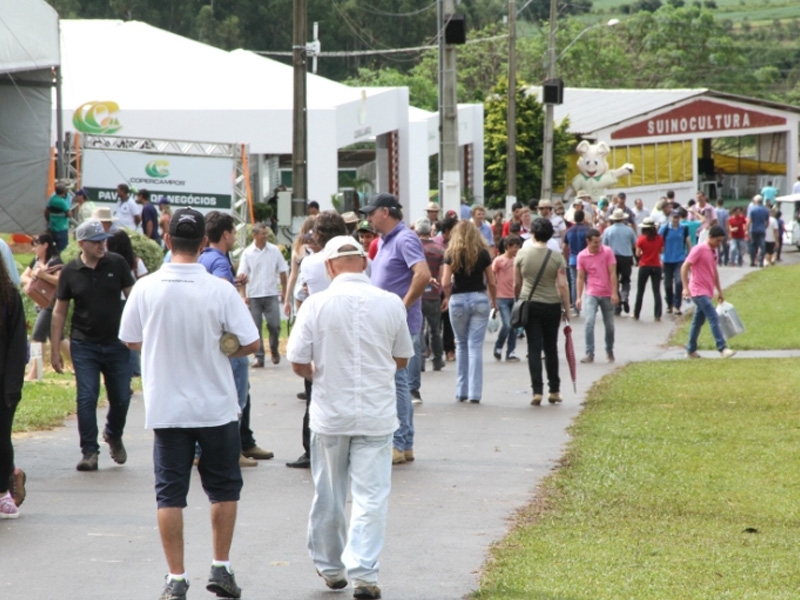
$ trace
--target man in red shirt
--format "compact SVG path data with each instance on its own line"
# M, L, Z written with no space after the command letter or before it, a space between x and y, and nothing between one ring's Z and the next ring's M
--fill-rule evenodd
M728 221L728 226L730 233L730 264L735 264L742 268L743 264L743 259L746 252L746 218L741 207L736 207L731 210L731 215Z

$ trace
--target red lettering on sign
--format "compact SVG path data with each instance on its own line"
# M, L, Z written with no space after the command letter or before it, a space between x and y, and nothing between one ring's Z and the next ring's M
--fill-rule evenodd
M762 113L751 109L700 99L661 114L624 127L611 133L611 139L618 139L688 134L699 132L711 132L783 125L787 123L786 118Z

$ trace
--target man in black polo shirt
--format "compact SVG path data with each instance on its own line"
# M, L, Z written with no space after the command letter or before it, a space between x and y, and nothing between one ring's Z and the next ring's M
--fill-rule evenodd
M77 414L81 448L83 456L75 468L80 471L93 471L98 469L98 428L96 415L101 372L104 377L109 406L103 438L109 445L111 458L118 464L126 463L127 455L122 439L130 399L130 350L117 338L123 305L122 294L127 297L134 283L130 268L121 256L106 251L105 240L110 237L98 220L83 222L76 230L76 238L81 249L80 255L63 267L60 275L52 319L51 342L58 350L70 301L75 300L71 326L70 347L77 388ZM61 353L56 351L50 355L53 367L57 372L62 373Z

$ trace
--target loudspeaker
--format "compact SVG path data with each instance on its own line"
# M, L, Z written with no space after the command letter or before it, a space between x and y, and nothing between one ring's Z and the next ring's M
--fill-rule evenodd
M546 104L553 104L558 105L563 104L563 93L564 87L562 79L557 78L555 79L545 80L543 88L543 102Z
M714 159L709 157L702 157L697 159L698 167L698 173L707 177L714 177L715 167Z
M446 44L456 45L465 44L466 40L466 32L465 15L457 13L445 16L446 23L445 30L445 40Z

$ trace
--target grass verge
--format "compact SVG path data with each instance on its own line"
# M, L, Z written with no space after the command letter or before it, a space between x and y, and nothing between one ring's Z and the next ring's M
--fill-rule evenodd
M62 425L65 418L75 413L76 405L74 377L70 374L47 373L42 382L25 382L20 403L17 408L13 425L13 432L20 432L49 429Z
M800 321L800 304L797 300L797 282L800 277L800 265L767 268L749 274L729 288L725 290L725 299L735 306L746 328L746 332L731 339L731 348L738 350L779 349L793 349L800 348L800 329L792 325ZM686 316L682 324L671 337L670 343L674 345L685 345L688 339L691 316ZM707 323L703 328L699 340L699 348L705 350L716 349Z
M800 409L795 401L800 375L792 359L773 360L635 363L601 380L590 393L586 407L571 429L573 437L561 468L543 482L538 501L519 514L519 523L508 537L494 547L475 599L531 600L706 599L795 599L800 585L800 566L796 559L796 541L800 532L800 509L796 500L800 477L792 458L800 453Z

